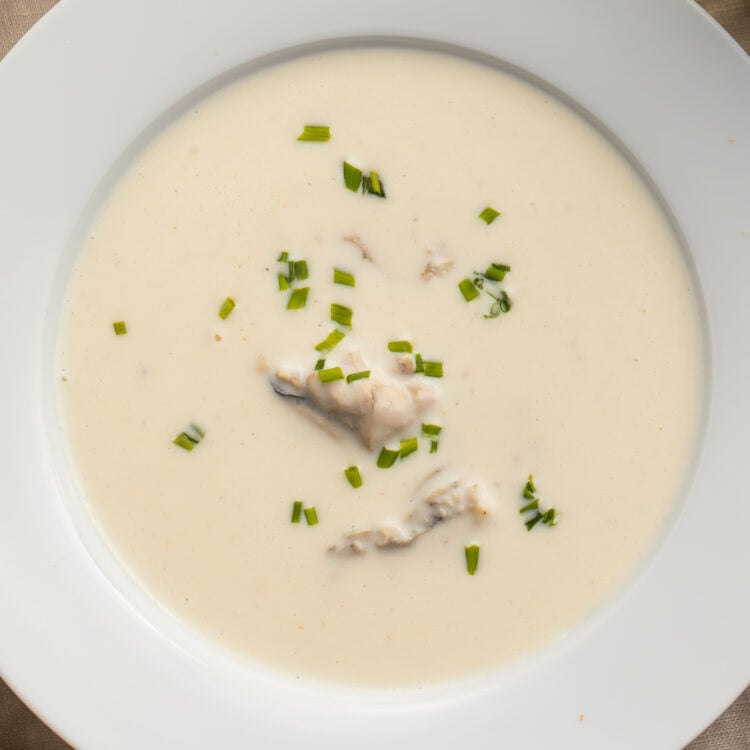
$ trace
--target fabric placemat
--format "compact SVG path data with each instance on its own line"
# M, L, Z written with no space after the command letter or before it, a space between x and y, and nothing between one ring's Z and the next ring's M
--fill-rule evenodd
M55 734L26 707L4 682L0 679L0 750L70 750L70 746ZM684 750L750 750L750 687L748 687L734 703L708 728ZM32 25L48 11L59 0L0 0L0 61ZM750 53L750 0L700 0L699 4L706 10Z

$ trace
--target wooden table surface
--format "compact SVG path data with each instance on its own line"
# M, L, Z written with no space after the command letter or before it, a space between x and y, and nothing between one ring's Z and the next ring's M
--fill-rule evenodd
M70 746L51 731L14 695L5 683L0 680L0 750L69 750ZM728 710L684 750L750 750L750 686ZM29 28L59 0L0 0L0 60ZM750 55L750 0L699 0L699 4L721 24Z

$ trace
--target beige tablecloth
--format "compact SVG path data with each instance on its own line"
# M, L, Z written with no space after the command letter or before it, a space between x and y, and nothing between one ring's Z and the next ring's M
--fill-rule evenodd
M69 746L46 727L13 693L0 679L0 750L66 750ZM750 688L749 686L730 708L685 749L687 750L750 750ZM0 61L18 40L58 0L0 0ZM700 4L750 53L750 0L700 0Z

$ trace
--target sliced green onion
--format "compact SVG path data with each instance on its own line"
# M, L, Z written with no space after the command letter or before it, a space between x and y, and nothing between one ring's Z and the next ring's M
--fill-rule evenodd
M525 524L527 531L531 531L538 522L543 519L543 515L538 510L534 517L529 520L525 522Z
M500 217L500 212L495 209L491 207L487 207L478 215L487 225L491 224L499 215Z
M400 450L391 450L384 446L381 450L377 460L377 466L380 468L390 468L394 464L400 453Z
M535 493L536 491L536 487L533 479L533 475L529 473L527 482L525 486L524 493L524 497L528 497L531 495L527 495L526 492Z
M354 489L361 487L363 482L361 476L358 466L351 466L344 470L344 474L351 485Z
M288 262L289 256L287 251L282 251L279 255L277 259L278 262L284 263Z
M541 521L545 524L551 526L555 526L557 523L557 516L556 512L554 508L549 508L543 515Z
M362 177L362 187L364 192L384 198L386 197L383 185L377 172L371 171L368 177Z
M308 266L306 260L293 261L294 265L294 275L296 279L301 281L308 279Z
M466 301L469 302L479 296L480 292L469 278L465 278L457 284Z
M432 441L431 439L430 454L432 454L437 453L438 449L438 441L434 439Z
M474 575L477 569L478 565L480 549L478 545L475 544L465 547L465 556L468 575Z
M330 312L331 320L347 328L351 328L352 324L352 309L346 306L335 303L332 303L330 307Z
M322 358L317 360L314 367L314 371L318 371L323 369L325 366L325 359L322 359Z
M442 378L444 373L443 370L443 362L427 361L423 362L424 371L424 375L430 377Z
M415 354L415 373L424 373L424 366L423 359L420 353Z
M287 261L288 270L288 274L287 279L290 284L294 282L296 277L295 268L295 262L291 260Z
M392 341L388 343L388 347L389 351L399 353L411 353L413 349L411 342L402 340Z
M314 507L304 508L304 515L308 526L313 526L318 524L318 518L316 509Z
M186 431L181 432L172 442L185 450L192 451L195 446L204 438L206 433L199 427L193 423L191 423Z
M322 383L328 383L344 379L344 374L341 367L335 367L331 368L318 370L318 374L319 378Z
M434 424L422 423L422 433L426 436L436 436L441 433L442 427L438 425Z
M368 379L372 371L368 370L350 373L346 377L347 383L351 383L361 379Z
M287 278L284 274L278 273L278 287L280 291L284 291L290 288L289 282Z
M127 327L125 321L118 321L113 323L113 327L114 331L117 336L124 335L127 333Z
M315 350L323 353L327 353L337 346L340 341L345 337L345 333L335 328L326 338L314 347Z
M493 281L503 281L507 273L511 271L511 267L509 265L496 263L493 262L486 270L484 274L485 277Z
M418 450L418 438L414 437L406 439L400 441L400 447L399 454L401 459L402 459Z
M291 523L300 523L303 507L302 501L294 501L292 510L291 519Z
M309 290L309 287L300 287L292 290L288 301L287 308L288 310L301 309L305 307Z
M230 297L227 297L221 306L218 313L219 317L224 321L236 306L235 300Z
M355 278L353 274L349 273L337 268L334 268L333 275L333 282L337 284L345 285L350 286L355 286Z
M539 505L539 501L536 497L532 501L522 507L519 511L520 514L527 512L531 510L537 510Z
M302 133L297 137L297 141L326 142L331 139L330 126L314 125L304 125Z
M354 192L358 192L362 179L362 174L361 170L345 161L343 163L343 174L345 185L348 189Z

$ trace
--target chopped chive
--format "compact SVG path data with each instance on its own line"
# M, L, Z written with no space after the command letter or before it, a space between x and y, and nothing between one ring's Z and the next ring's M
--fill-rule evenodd
M438 441L432 438L431 443L430 450L430 454L432 454L437 453L438 449Z
M424 375L430 377L442 378L444 373L443 370L443 362L427 361L423 362L424 371Z
M543 515L541 521L545 524L551 526L555 526L557 523L557 517L556 512L554 508L549 508Z
M308 279L308 268L306 260L299 260L294 262L294 274L296 279L301 281Z
M519 511L520 514L527 512L531 510L538 510L539 502L538 498L534 498L533 500L521 508Z
M288 270L288 274L287 279L290 284L294 282L296 278L296 273L295 262L291 260L287 261Z
M495 209L491 207L487 207L478 215L487 225L491 224L499 215L500 217L500 212Z
M400 447L399 454L401 459L402 459L418 450L418 438L414 437L406 439L400 441Z
M394 464L400 453L400 450L391 450L384 446L381 450L377 460L377 466L380 468L389 468Z
M442 427L438 425L434 424L422 423L422 433L426 436L436 436L440 434Z
M313 526L318 524L318 518L316 509L314 507L304 508L304 515L308 526Z
M346 334L335 328L326 338L314 347L315 350L322 353L327 353L337 346L344 337Z
M188 451L192 451L199 441L195 439L186 432L181 432L178 436L174 438L172 442L176 445Z
M348 189L354 192L357 192L362 181L362 174L361 170L345 161L343 163L343 174L345 185Z
M392 341L388 343L388 347L389 351L399 353L411 353L413 349L411 342L402 340Z
M370 171L369 177L362 177L362 187L364 192L384 198L386 197L383 185L379 177L378 173L374 171Z
M292 510L291 519L291 523L300 523L303 507L302 501L294 501Z
M537 511L536 515L529 520L525 522L525 524L527 531L531 531L538 522L543 519L543 514Z
M361 476L358 466L351 466L344 470L344 474L351 485L354 489L361 487L363 482Z
M284 263L288 262L289 256L287 251L282 251L279 255L277 259L278 262Z
M218 313L219 317L224 321L236 306L235 300L230 297L227 297L221 306Z
M330 310L331 320L347 328L351 328L352 324L352 309L346 306L335 303L331 303Z
M415 356L415 373L424 373L424 365L421 353L417 353Z
M488 279L494 281L503 281L507 273L511 271L511 267L509 265L496 263L493 262L484 272L484 276Z
M480 293L473 282L469 278L465 278L457 284L466 301L469 302L478 297Z
M355 286L355 278L353 274L344 271L334 267L333 276L333 282L337 284L345 285L350 286Z
M127 333L127 327L125 321L118 321L113 323L113 327L114 331L117 336L124 335Z
M290 288L289 282L287 278L284 274L278 273L278 285L279 291L284 291Z
M474 575L477 569L478 565L480 549L478 545L475 544L465 547L465 556L468 575Z
M317 360L314 367L314 371L318 371L323 369L325 366L325 359L322 359L322 358Z
M305 307L309 290L309 286L293 289L290 295L287 306L287 310L301 309Z
M297 141L326 142L331 139L330 126L314 125L304 125L302 133L297 137Z
M536 492L536 487L533 479L533 475L529 473L527 482L525 487L529 492L534 493Z
M346 377L347 383L351 383L361 379L369 379L371 371L369 370L364 371L360 371L348 374Z
M327 383L345 379L341 367L335 367L331 368L318 370L318 374L319 378L322 383Z
M512 301L504 290L501 293L501 297L498 301L501 311L505 313L509 312L512 307Z

